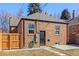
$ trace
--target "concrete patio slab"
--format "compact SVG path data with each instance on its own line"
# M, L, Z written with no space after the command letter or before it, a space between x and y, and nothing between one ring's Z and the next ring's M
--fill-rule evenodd
M71 45L55 45L51 47L57 48L63 50L75 49L79 49L79 46Z

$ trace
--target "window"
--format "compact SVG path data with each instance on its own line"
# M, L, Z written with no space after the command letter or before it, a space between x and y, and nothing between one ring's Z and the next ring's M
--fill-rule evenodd
M60 26L57 25L55 28L55 34L59 35L60 33Z
M29 29L29 33L34 33L34 24L33 23L29 23L28 27Z

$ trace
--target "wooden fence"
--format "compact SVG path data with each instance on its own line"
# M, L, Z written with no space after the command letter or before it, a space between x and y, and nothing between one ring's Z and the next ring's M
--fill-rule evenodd
M15 49L20 48L20 35L17 33L0 33L0 49L4 50L5 49Z

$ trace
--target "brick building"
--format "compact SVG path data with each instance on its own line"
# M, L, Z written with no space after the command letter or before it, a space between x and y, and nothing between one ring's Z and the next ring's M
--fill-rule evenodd
M32 41L34 41L35 42L34 47L47 46L52 46L56 44L63 44L63 45L67 43L68 37L68 22L67 24L64 20L58 19L53 18L53 16L49 16L48 14L44 13L35 13L33 14L32 14L26 17L22 17L21 20L18 20L18 19L13 22L12 20L11 25L12 23L11 28L10 32L11 31L12 32L12 28L14 28L14 31L13 32L17 32L17 33L21 34L21 38L19 39L21 39L20 44L21 42L21 48L25 48L29 47L29 43Z

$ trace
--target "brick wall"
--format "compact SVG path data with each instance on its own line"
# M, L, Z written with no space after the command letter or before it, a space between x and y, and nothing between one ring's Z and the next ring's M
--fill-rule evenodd
M70 25L69 28L69 43L76 43L74 44L79 43L75 40L79 40L78 39L77 35L79 32L79 24L74 24L76 25ZM76 39L76 38L77 38L77 39Z
M66 24L56 23L45 22L41 22L37 21L37 33L38 33L42 30L46 31L46 46L52 46L56 44L57 43L62 44L66 44L67 42L67 25ZM25 46L28 47L28 43L32 40L33 40L34 35L35 33L36 35L36 30L34 34L30 34L28 32L28 24L30 23L34 23L35 25L35 21L31 21L25 20L25 30L24 28L25 32ZM56 25L60 25L61 31L60 30L60 35L55 35L55 27ZM37 40L38 44L37 42L37 46L40 46L39 43L40 45L39 40ZM50 41L48 43L48 38Z
M20 39L21 44L20 47L23 48L24 48L24 47L23 43L24 45L23 41L24 43L23 32L23 20L18 24L17 28L17 32L21 35L20 37L21 41Z

